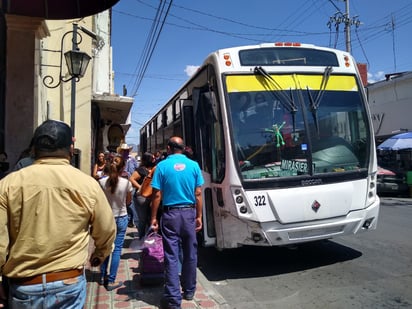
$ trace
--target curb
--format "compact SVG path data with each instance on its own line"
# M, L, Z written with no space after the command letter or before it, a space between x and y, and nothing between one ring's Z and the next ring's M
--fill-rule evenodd
M207 279L199 269L198 267L197 269L197 280L201 286L202 286L205 291L205 293L217 303L219 307L217 308L222 309L230 309L230 308L226 301L223 297L215 288L211 282L207 280Z

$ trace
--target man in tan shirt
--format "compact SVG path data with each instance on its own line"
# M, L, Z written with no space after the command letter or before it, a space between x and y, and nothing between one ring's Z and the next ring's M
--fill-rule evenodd
M45 306L49 308L83 308L86 297L86 282L84 269L88 256L89 234L93 239L96 247L90 259L93 266L97 266L110 254L115 236L115 224L111 208L100 186L93 178L70 165L70 159L73 152L72 133L70 127L63 122L48 120L37 128L33 137L36 161L31 165L10 174L0 181L0 274L7 278L9 285L8 305L12 308L36 308ZM5 305L7 295L0 284L0 297ZM0 308L4 305L0 301Z

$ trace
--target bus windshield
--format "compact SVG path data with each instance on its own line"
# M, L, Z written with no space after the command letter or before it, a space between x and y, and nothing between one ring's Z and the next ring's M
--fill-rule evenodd
M225 79L228 95L232 127L235 159L239 164L241 175L244 180L269 178L290 177L302 175L312 176L328 173L343 173L349 171L355 171L368 167L368 123L365 114L363 98L356 82L355 76L347 75L330 75L325 82L325 75L306 75L288 74L286 75L272 75L268 77L258 75L227 75ZM274 82L267 82L269 77Z

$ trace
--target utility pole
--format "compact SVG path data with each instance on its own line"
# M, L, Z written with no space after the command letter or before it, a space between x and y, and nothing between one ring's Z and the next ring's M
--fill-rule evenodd
M358 16L354 16L353 18L350 17L349 6L349 0L342 0L345 1L345 13L342 13L337 6L336 6L332 3L338 10L330 19L328 23L329 28L333 22L334 25L337 32L339 31L339 26L342 22L345 26L345 33L346 51L350 53L351 53L351 25L354 25L358 27L361 23L358 18Z
M395 40L395 22L393 14L392 14L391 18L391 22L392 38L392 45L394 57L394 67L395 73L397 70L396 57Z
M345 29L346 47L346 51L350 53L351 53L351 42L350 29L351 23L349 9L349 0L345 0L346 5L345 6L345 11L346 9L345 16Z

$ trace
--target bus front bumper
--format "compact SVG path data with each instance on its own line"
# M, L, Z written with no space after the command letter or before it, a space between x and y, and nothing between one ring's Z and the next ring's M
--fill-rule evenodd
M280 246L333 238L338 236L351 235L370 230L376 229L379 213L380 201L378 197L373 204L366 208L349 212L346 217L335 218L311 222L284 224L277 222L267 222L261 223L261 229L250 229L251 233L250 236L240 242L244 245L273 246Z

